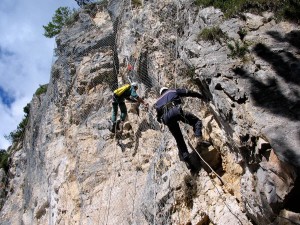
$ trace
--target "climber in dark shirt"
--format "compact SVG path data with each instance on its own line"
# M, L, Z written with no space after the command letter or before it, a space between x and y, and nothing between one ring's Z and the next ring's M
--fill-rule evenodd
M179 157L187 163L187 167L192 170L194 169L190 161L189 153L181 131L178 122L178 120L191 125L193 128L197 146L202 142L202 123L200 119L191 113L186 111L183 111L181 107L181 97L196 97L201 99L205 99L200 93L185 89L169 89L163 86L160 90L161 97L156 102L155 106L157 113L157 120L159 123L163 123L168 126L169 129L176 141L179 152Z

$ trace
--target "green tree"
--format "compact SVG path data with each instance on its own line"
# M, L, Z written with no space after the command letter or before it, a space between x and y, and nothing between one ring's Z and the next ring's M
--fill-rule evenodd
M6 172L8 171L9 165L8 166L9 153L4 150L0 150L0 168L3 168L5 171Z
M23 119L18 126L16 130L10 133L9 135L5 135L5 138L13 143L14 142L18 142L22 140L23 140L24 135L26 127L28 123L29 119L30 108L30 104L28 103L23 109L23 110L25 114Z
M55 35L59 34L62 28L68 21L73 14L74 12L70 8L66 7L59 7L55 12L54 16L52 17L52 21L48 23L48 25L42 27L46 30L45 31L44 36L50 38L54 37Z
M35 94L38 96L44 93L46 93L48 85L46 84L44 85L40 85L40 87L36 90ZM24 112L26 113L25 110Z

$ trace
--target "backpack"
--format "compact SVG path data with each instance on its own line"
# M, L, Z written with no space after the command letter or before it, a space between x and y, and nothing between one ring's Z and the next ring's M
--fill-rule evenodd
M122 86L115 90L114 89L114 94L119 97L126 91L130 89L131 85L130 84L126 84Z

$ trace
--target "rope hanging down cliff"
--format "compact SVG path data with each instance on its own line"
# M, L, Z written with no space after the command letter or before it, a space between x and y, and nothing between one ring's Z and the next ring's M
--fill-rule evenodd
M134 62L129 62L128 58L126 58L126 60L128 64L128 68L132 69L131 66L132 63L133 65L133 69L134 69L137 68L137 63L138 63L137 59L140 57L143 45L144 44L141 44L139 50L136 46L136 50L134 51L134 55L137 56L134 60ZM176 38L175 53L176 53L175 56L176 57L174 70L175 76L174 82L176 88L177 84L176 75L178 71L177 72L178 61L177 63L178 49L178 37ZM221 181L224 185L224 181L222 179L210 166L201 156L196 150L196 152L204 163L208 165L208 166L216 175ZM132 81L133 77L131 77L127 78L131 81ZM156 177L156 168L154 168L154 173ZM144 34L141 41L144 42ZM154 203L155 201L155 194L154 196ZM143 79L143 76L141 76L141 79ZM143 81L146 83L147 81L148 80ZM133 203L133 209L134 207L134 201ZM156 215L156 212L154 212L154 215ZM177 15L177 21L178 19L178 14ZM154 181L154 183L156 179L155 177ZM133 12L132 13L132 15L134 15ZM231 211L230 209L229 207L229 211ZM194 150L196 149L191 148ZM155 191L154 191L155 193L157 192ZM130 9L132 10L132 8ZM178 13L178 9L177 12ZM220 196L221 198L221 195Z

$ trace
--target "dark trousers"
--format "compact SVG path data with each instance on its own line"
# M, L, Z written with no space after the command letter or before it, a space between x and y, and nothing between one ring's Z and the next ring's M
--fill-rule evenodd
M120 117L121 121L124 121L127 115L127 110L126 105L124 101L120 102L118 102L114 101L112 104L112 122L115 123L116 123L118 111L118 106L120 109L121 113Z
M202 136L202 123L200 119L194 115L192 113L180 110L180 114L175 115L170 117L167 124L166 124L174 137L176 141L179 152L179 155L180 159L184 159L188 154L188 150L186 144L184 140L183 135L179 126L178 121L181 121L192 126L195 134L195 136L200 137Z

